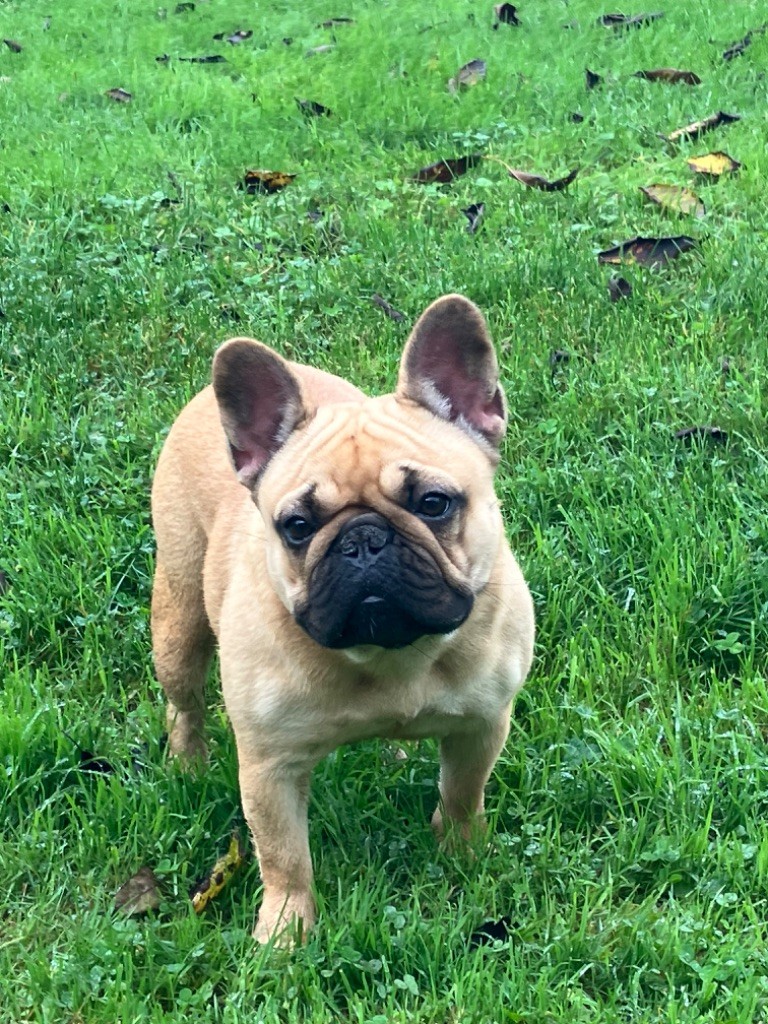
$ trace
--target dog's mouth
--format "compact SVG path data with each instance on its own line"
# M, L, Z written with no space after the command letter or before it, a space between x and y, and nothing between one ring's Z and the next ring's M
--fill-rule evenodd
M368 514L360 517L339 536L313 574L305 605L295 609L295 620L314 640L326 648L345 649L361 646L374 646L389 649L405 648L424 636L450 633L462 625L472 610L474 599L470 591L460 591L448 585L430 555L414 548L379 515Z

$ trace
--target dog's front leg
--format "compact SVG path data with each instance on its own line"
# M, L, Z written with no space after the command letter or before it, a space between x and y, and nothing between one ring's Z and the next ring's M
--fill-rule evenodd
M311 890L313 877L308 838L308 802L312 765L294 762L287 763L282 759L247 756L240 750L239 781L244 812L255 843L264 889L263 898L253 937L263 944L274 938L279 945L292 945L297 930L302 936L314 925L315 907Z
M466 843L480 836L485 829L484 808L484 789L496 761L502 749L509 730L509 708L494 722L477 725L470 730L445 736L440 743L440 803L432 818L432 825L439 839L451 840L451 833L458 832L458 837Z

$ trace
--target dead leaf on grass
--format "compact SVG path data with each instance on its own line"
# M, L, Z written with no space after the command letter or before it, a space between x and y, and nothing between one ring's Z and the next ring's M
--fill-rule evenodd
M123 88L118 87L109 90L104 94L109 98L117 102L125 104L130 103L132 99L132 94Z
M579 172L578 167L562 178L552 181L540 176L522 171L517 169L507 168L508 174L516 180L527 186L548 192L560 191L566 188L577 176Z
M310 56L324 54L329 52L334 49L334 44L325 44L310 49L306 52L306 56Z
M570 122L577 124L580 124L584 122L585 118L583 114L579 112L574 112L569 115Z
M614 303L630 297L632 293L632 287L631 283L621 276L612 276L608 282L608 288L610 299Z
M22 52L23 48L21 44L14 40L6 37L3 41L8 48L14 53L18 53Z
M587 68L586 67L585 72L586 88L588 92L603 83L603 77Z
M216 33L212 38L216 41L223 41L225 40L232 45L236 45L252 37L253 35L253 31L240 29L231 33L222 32Z
M736 122L741 119L740 115L733 115L719 111L701 120L682 127L663 137L670 142L676 142L683 139L694 140L704 133L722 125Z
M646 197L659 206L676 213L693 216L700 219L704 217L706 213L704 202L690 190L681 186L665 184L653 184L646 187L641 186L640 189Z
M469 948L476 948L482 945L487 945L499 941L504 942L510 939L512 928L512 921L508 915L497 920L484 922L470 935L469 942Z
M687 251L698 246L696 240L688 236L681 236L657 238L651 237L637 237L611 249L598 253L598 262L612 264L637 264L648 267L657 267L663 265Z
M180 57L177 59L181 62L186 62L200 64L217 64L226 62L226 58L221 55L206 55L208 56L190 57Z
M280 191L296 179L296 175L283 172L257 169L246 171L240 186L249 194L254 194L258 192L272 194Z
M652 13L646 13L630 16L618 13L612 13L603 15L598 19L598 23L606 27L616 30L620 30L628 28L636 28L652 22L664 17L664 12L656 12Z
M693 86L701 84L701 78L692 71L681 70L673 68L658 68L650 70L642 70L634 73L633 77L640 78L649 81L658 81L670 84L684 83Z
M181 2L176 5L174 10L174 14L180 14L190 12L195 10L195 2Z
M311 100L296 98L296 102L302 113L308 116L332 116L332 111L321 104Z
M318 28L331 28L343 25L354 24L354 19L347 17L333 17L315 25Z
M0 570L0 596L2 596L8 592L10 586L7 575L3 570Z
M742 55L751 44L754 35L759 34L764 34L768 29L768 21L754 30L751 30L740 40L732 44L723 52L722 59L727 62L738 56Z
M478 230L484 215L485 203L474 203L460 211L468 218L468 224L466 229L468 233L473 234Z
M689 443L696 439L703 440L708 440L715 443L724 444L728 438L728 432L718 426L706 425L697 425L681 429L675 432L675 438Z
M464 174L471 168L475 167L482 159L482 155L470 154L458 158L442 160L421 169L411 176L410 180L423 184L438 183L443 184L451 182L455 178Z
M494 6L494 13L496 20L493 27L497 29L500 24L507 24L515 26L519 26L521 23L517 15L517 8L513 5L509 3L502 3Z
M202 913L210 901L216 897L226 886L245 859L246 850L240 839L240 835L236 832L231 836L227 853L218 858L210 872L198 881L192 888L189 895L196 913Z
M402 322L406 320L405 315L396 309L385 299L379 293L375 293L372 297L372 302L380 308L391 319L396 322Z
M144 866L120 887L114 898L115 909L119 910L127 916L137 916L160 907L160 895L158 882L151 868Z
M715 178L727 173L735 173L743 165L722 151L716 151L701 156L689 158L686 162L689 168L696 173Z
M486 77L487 66L485 61L477 57L461 67L454 77L450 78L447 84L448 89L452 94L459 90L470 88Z

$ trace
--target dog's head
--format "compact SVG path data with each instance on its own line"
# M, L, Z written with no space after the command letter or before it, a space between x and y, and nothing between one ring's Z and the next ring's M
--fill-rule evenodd
M492 481L506 422L505 400L498 379L497 359L482 315L468 299L448 294L431 305L419 319L404 349L396 393L376 398L358 397L352 389L330 395L317 374L289 363L265 346L248 338L231 339L219 348L214 359L213 383L234 466L240 481L249 488L265 522L267 563L273 587L296 621L314 641L327 648L403 647L426 635L451 633L468 619L476 596L486 584L504 535Z

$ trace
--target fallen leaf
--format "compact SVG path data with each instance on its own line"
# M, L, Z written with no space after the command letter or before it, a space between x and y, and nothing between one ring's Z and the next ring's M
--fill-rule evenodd
M695 439L710 440L716 443L724 444L727 441L728 433L720 427L707 425L701 426L697 425L681 429L675 432L675 439L691 442Z
M10 586L7 575L4 571L0 570L0 596L2 596L8 592Z
M107 97L117 102L127 104L132 100L132 94L124 89L119 87L108 90L105 94Z
M311 48L307 51L306 56L310 56L323 54L332 51L334 48L333 44L326 44Z
M216 41L223 41L225 40L232 45L236 45L252 37L253 35L253 31L240 29L230 34L223 32L215 34L212 38Z
M670 142L674 142L684 139L694 140L702 134L723 124L728 124L741 120L740 115L732 115L719 111L699 121L690 124L676 130L663 138Z
M510 917L506 916L494 921L488 921L479 926L470 936L469 941L470 948L476 948L482 945L490 944L497 941L506 941L510 938L510 934L512 930L512 923Z
M578 166L566 176L554 181L550 181L540 176L515 169L507 168L509 175L526 186L549 192L563 190L575 179L579 172Z
M405 315L397 310L378 293L374 293L372 297L373 303L383 310L386 315L395 322L402 322L406 319Z
M689 168L696 173L712 177L718 177L726 173L734 173L743 165L722 151L716 151L702 156L689 158L686 162Z
M598 24L617 30L634 27L639 27L657 20L664 17L664 12L656 12L654 13L646 13L633 16L629 16L617 13L608 14L601 16L598 20Z
M296 98L296 102L301 112L308 116L332 116L332 110L312 100L302 99Z
M209 873L197 882L192 888L189 895L196 913L201 913L212 899L216 897L224 888L244 861L246 850L241 842L239 834L235 832L231 837L227 853L218 859Z
M588 92L603 83L603 78L598 74L591 71L590 69L586 68L585 70L586 88Z
M170 60L170 55L166 53L159 56L155 57L155 61L159 63L168 63Z
M494 13L496 20L493 28L497 28L499 24L509 24L518 27L521 23L517 15L517 8L509 3L502 3L494 6Z
M768 22L762 25L758 28L750 31L740 40L728 47L724 52L722 56L724 61L729 61L738 56L742 55L751 44L754 34L764 34L768 29Z
M468 220L467 231L471 234L475 234L480 225L484 215L485 203L480 203L472 204L468 207L461 210Z
M87 749L80 748L79 753L79 768L81 771L98 774L114 774L115 769L111 763L105 759L97 757L93 752Z
M637 264L649 267L661 266L685 252L697 246L697 241L688 236L677 236L675 237L654 238L638 237L613 248L599 253L597 258L600 263L619 264Z
M449 183L455 178L464 174L471 168L476 166L482 159L482 155L466 155L458 158L439 161L420 170L411 176L410 180L420 183Z
M195 2L181 2L176 5L174 10L174 14L180 14L189 12L195 9Z
M354 24L354 19L347 17L334 17L317 24L316 27L321 28L331 28L342 25L350 24Z
M152 870L146 866L141 869L120 887L114 898L115 909L120 910L127 916L138 916L150 910L157 909L160 903L160 894L157 880Z
M49 31L52 20L52 16L47 16L43 19L42 30L45 31Z
M632 285L624 278L620 276L612 276L608 282L609 297L612 302L616 302L630 297L632 293Z
M485 61L477 57L461 67L454 77L449 80L447 85L449 92L454 93L458 90L469 88L486 77L487 66Z
M570 114L570 119L572 123L580 124L584 122L585 118L583 114L579 112L574 112Z
M217 64L226 62L226 58L221 55L207 55L209 56L191 57L178 57L179 61L200 64Z
M701 84L701 78L692 71L686 71L673 68L660 68L651 70L642 70L634 73L633 77L637 77L649 81L659 81L671 84L675 84L681 82L692 86Z
M23 48L18 42L10 38L6 38L2 40L8 48L14 53L18 53L22 52Z
M703 218L707 212L701 199L690 190L680 186L664 184L653 184L646 187L639 188L651 201L664 208L680 214L692 215L697 218Z
M258 192L273 194L281 190L294 181L296 175L278 171L260 170L247 170L240 186L249 194L254 194Z

